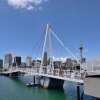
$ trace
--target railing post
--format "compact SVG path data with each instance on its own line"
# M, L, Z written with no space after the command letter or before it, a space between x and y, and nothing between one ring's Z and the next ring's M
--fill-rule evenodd
M35 86L35 76L33 76L33 82Z

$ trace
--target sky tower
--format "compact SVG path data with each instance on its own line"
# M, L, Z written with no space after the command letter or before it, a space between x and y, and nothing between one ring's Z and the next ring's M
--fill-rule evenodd
M81 41L80 45L80 49L79 47L80 51L80 61L82 64L83 60L83 45Z

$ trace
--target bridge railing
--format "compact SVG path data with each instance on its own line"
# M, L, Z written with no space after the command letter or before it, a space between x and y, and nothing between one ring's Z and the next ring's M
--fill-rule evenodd
M52 70L50 68L48 69L44 68L46 69L43 69L42 73L39 73L39 68L35 67L33 68L21 68L20 70L25 72L29 75L39 75L39 74L43 75L41 74L46 75L54 76L64 78L78 79L83 79L83 78L86 74L86 72L81 72L80 74L80 71L71 70L67 70L55 69L54 69L52 74Z
M84 71L83 72L81 71L81 72L80 71L76 71L76 70L64 70L64 69L55 69L52 71L52 69L46 67L43 68L43 70L41 74L45 74L46 75L47 74L47 75L58 76L58 77L64 77L64 78L76 78L76 79L83 79L83 77L85 77L86 74L86 72ZM53 72L53 73L52 73Z

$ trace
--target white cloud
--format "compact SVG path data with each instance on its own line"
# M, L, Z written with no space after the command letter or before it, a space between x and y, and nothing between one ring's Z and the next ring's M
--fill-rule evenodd
M11 6L12 6L17 9L20 8L22 8L28 10L34 10L35 9L42 10L42 7L40 5L43 3L49 1L47 0L8 0L8 4Z
M53 55L53 61L60 61L65 62L67 58L71 58L69 57L54 57Z
M67 58L69 58L74 59L69 56L65 57L57 57L53 56L52 59L53 57L53 61L60 61L65 62ZM41 60L41 57L36 58L39 60Z
M27 7L27 10L32 10L36 8L30 5L31 6Z

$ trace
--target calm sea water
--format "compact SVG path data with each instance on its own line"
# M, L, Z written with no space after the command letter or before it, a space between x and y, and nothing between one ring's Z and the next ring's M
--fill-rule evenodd
M51 90L45 89L38 87L32 87L30 88L26 86L26 83L31 82L32 82L32 77L22 77L17 79L5 77L4 76L0 76L0 100L77 100L76 97L76 87L75 83L71 82L67 82L67 80L64 84L64 90ZM95 98L87 96L84 96L84 100L95 100ZM83 87L81 87L81 91L83 91Z

